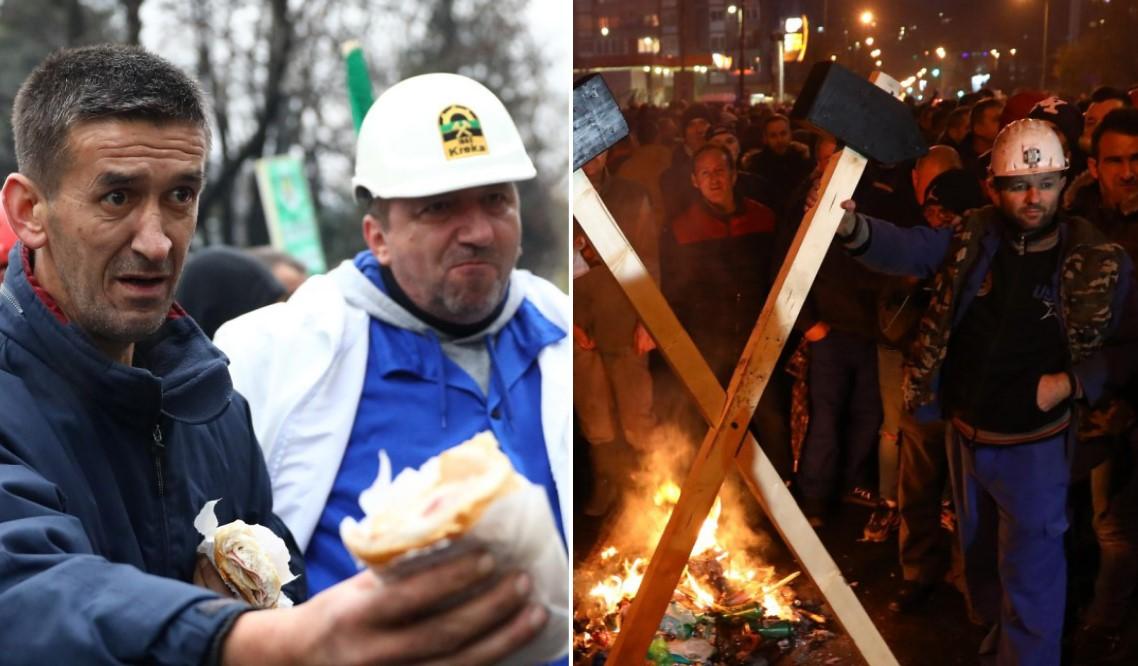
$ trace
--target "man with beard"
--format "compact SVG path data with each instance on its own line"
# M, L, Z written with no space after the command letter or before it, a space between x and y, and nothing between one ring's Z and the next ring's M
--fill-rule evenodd
M1133 593L1138 585L1138 432L1134 416L1138 411L1138 387L1132 384L1116 400L1106 401L1085 417L1080 432L1080 453L1085 454L1074 467L1079 473L1089 467L1093 513L1092 524L1100 552L1094 595L1074 640L1076 663L1124 662L1127 647L1121 639L1121 629L1126 621ZM1094 197L1083 197L1084 208L1075 211L1089 218L1111 240L1121 245L1133 260L1138 256L1138 108L1119 108L1108 113L1098 122L1091 141L1088 171L1093 177Z
M1103 85L1092 92L1090 102L1083 115L1084 121L1082 133L1078 140L1079 149L1084 155L1092 156L1092 139L1095 129L1110 112L1122 108L1128 108L1132 106L1130 98L1124 91ZM1093 220L1098 211L1110 209L1109 205L1101 208L1102 204L1099 180L1093 170L1089 168L1075 176L1064 194L1063 206L1069 211Z
M202 94L191 80L167 62L139 48L99 46L55 52L32 72L15 97L13 127L19 171L5 180L0 202L19 239L0 291L0 635L4 664L304 664L361 662L495 664L536 633L544 612L527 607L515 574L487 587L495 565L483 551L452 559L403 580L383 582L367 571L296 607L256 611L231 595L210 563L196 552L201 539L194 518L207 502L216 498L219 523L240 519L272 529L290 545L292 572L304 571L298 549L274 511L268 474L249 421L249 405L233 388L224 357L172 298L196 224L210 140ZM304 578L284 592L297 602L304 601ZM452 599L471 588L483 590L456 606Z
M208 500L224 497L218 518L264 524L290 542L287 531L273 514L267 476L249 424L245 402L233 392L223 357L172 298L196 221L210 139L201 94L194 82L164 60L135 48L103 46L57 52L38 65L17 92L12 122L19 169L4 181L0 204L17 237L0 291L0 510L0 636L7 663L204 663L218 658L224 638L249 607L190 583L204 581L193 518Z
M355 575L357 565L339 538L344 517L362 518L359 496L377 478L379 450L388 452L392 474L414 467L483 431L491 431L519 473L543 487L559 529L568 515L571 415L568 403L572 365L570 299L554 285L514 266L520 255L521 224L517 183L537 176L515 124L501 101L479 82L455 74L430 74L409 78L389 88L370 109L359 131L353 186L365 212L361 228L367 248L326 275L309 278L286 303L269 306L232 321L218 330L216 343L230 358L234 383L250 401L254 428L268 461L276 508L307 557L310 590L319 591ZM499 635L511 625L541 628L547 611L539 606L513 609L489 635ZM516 581L519 598L524 599L529 580L523 573ZM487 630L490 617L475 623Z
M1136 305L1131 262L1121 248L1108 242L1090 223L1058 211L1067 163L1058 136L1046 122L1028 119L1009 124L998 136L992 151L990 178L994 205L970 212L958 225L935 229L921 227L905 229L855 213L852 201L838 230L839 238L870 267L891 273L936 278L930 304L920 324L914 350L905 360L903 388L907 410L936 403L951 428L950 467L970 603L977 616L993 625L980 651L1000 664L1058 664L1065 603L1066 565L1063 541L1075 402L1095 403L1109 388L1123 385L1133 370Z

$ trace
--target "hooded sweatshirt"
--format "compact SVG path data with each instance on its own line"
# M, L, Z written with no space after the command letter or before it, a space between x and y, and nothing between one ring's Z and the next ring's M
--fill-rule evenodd
M346 303L369 314L367 366L359 405L340 467L306 553L310 590L315 592L355 574L357 567L340 540L339 527L344 517L362 518L358 495L377 478L379 449L388 452L394 474L407 467L418 467L428 459L484 430L491 430L517 470L531 481L544 487L563 536L559 505L542 431L540 374L536 358L543 348L563 338L567 334L542 316L517 290L509 288L499 313L482 331L456 338L422 321L394 300L374 257L366 250L356 257L353 270L341 271L338 278Z

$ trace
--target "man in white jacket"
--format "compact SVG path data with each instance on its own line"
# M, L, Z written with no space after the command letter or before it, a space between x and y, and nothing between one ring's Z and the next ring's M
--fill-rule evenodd
M367 249L324 276L311 277L288 302L259 310L224 325L214 342L229 356L235 386L249 400L254 426L269 467L276 509L306 554L309 589L313 594L353 575L358 568L340 541L339 526L344 517L361 518L358 495L376 479L379 450L387 451L394 473L415 466L484 430L492 431L519 472L544 488L563 540L562 516L569 516L571 321L569 298L553 285L514 266L520 253L521 228L516 183L537 175L514 124L501 102L478 82L453 74L432 74L410 78L390 88L373 104L359 132L354 183L357 198L367 206L362 228ZM519 589L533 583L523 573ZM508 615L494 626L508 627Z

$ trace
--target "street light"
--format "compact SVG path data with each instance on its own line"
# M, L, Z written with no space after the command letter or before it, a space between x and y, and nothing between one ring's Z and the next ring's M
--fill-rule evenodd
M874 20L874 16L873 12L869 10L865 10L860 14L859 18L860 22L864 25L870 25Z
M946 51L943 46L938 46L935 50L936 55L940 59L944 59L946 55Z
M874 37L870 36L865 39L865 44L868 46L873 46L873 45L875 41Z
M745 42L745 11L744 7L732 4L728 6L727 11L730 14L737 14L739 23L738 36L738 91L737 103L741 105L744 98L744 74Z
M1047 65L1047 51L1048 37L1049 15L1049 0L1044 0L1043 33L1043 42L1041 60L1042 64L1040 76L1040 89L1044 88L1046 79Z
M1039 83L1040 89L1044 88L1046 80L1047 66L1049 21L1049 0L1044 0L1043 5L1043 29L1042 40L1041 67ZM1010 54L1015 55L1014 50Z
M602 26L600 30L600 32L603 37L607 37L609 33L609 28L606 26Z

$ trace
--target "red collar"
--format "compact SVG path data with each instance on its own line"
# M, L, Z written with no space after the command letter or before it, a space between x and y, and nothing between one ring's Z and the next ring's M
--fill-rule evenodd
M43 304L55 317L62 325L67 325L70 321L59 307L53 296L42 287L34 275L31 258L31 250L26 246L22 246L21 251L21 256L26 277L29 284L32 288L34 292Z

